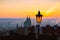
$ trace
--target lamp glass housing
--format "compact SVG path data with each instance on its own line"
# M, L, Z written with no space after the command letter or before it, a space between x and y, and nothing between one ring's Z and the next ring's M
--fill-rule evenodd
M39 23L41 22L42 18L42 16L36 16L36 22Z

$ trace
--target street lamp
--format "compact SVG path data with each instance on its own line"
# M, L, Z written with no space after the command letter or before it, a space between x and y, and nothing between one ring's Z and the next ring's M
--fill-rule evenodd
M43 17L42 13L41 15L39 10L38 13L36 16L36 22L39 24L37 25L38 31L36 35L38 36L36 36L38 40L39 40L39 36L41 36L39 34L40 30L39 32L40 26L40 24L42 20L42 15Z
M42 21L42 13L41 15L39 10L38 13L36 16L36 22L39 23Z

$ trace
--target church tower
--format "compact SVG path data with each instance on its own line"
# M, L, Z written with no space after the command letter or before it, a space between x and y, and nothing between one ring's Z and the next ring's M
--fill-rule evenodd
M24 27L25 35L28 35L28 28L31 27L31 21L30 17L27 17L24 23Z

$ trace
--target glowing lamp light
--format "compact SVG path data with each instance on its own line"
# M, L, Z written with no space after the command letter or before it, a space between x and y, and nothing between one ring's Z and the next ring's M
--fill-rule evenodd
M38 11L38 14L36 16L36 22L39 23L42 21L42 16L44 15L40 14L40 11Z

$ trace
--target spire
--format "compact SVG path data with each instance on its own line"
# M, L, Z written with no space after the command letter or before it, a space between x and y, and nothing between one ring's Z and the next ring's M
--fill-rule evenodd
M26 16L28 17L25 19L30 20L30 16Z

